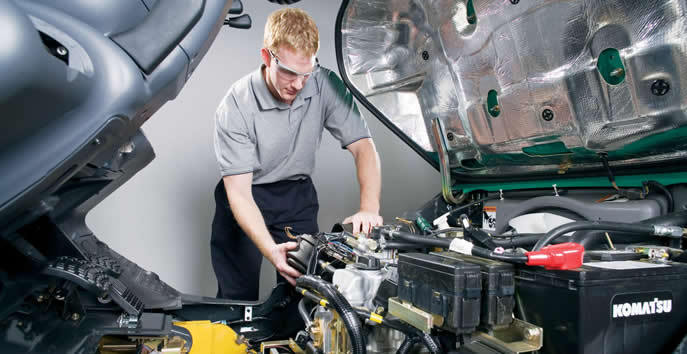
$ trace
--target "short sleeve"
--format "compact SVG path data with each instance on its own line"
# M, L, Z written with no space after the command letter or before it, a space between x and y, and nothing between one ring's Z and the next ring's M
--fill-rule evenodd
M215 152L222 176L234 175L252 172L256 169L257 156L255 144L249 133L248 125L245 118L238 108L234 97L230 91L225 97L217 109L215 116L215 127L214 142Z
M368 127L355 102L352 95L343 82L333 71L326 70L326 75L324 79L322 90L322 96L325 104L324 115L324 127L340 142L342 149L358 140L371 137Z

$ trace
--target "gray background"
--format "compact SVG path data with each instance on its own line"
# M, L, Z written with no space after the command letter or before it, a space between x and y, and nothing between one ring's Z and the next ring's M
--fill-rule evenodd
M163 280L182 292L210 296L216 294L216 282L210 261L209 246L211 223L214 212L213 190L220 177L213 150L212 139L214 111L231 83L259 66L264 25L268 14L281 7L263 0L244 1L244 12L252 15L253 27L249 30L223 28L205 58L177 98L164 106L142 127L157 154L154 161L90 212L87 217L87 223L97 236L111 247L148 270L158 273ZM422 204L440 191L440 175L377 120L372 114L359 105L366 118L381 157L383 182L381 215L388 220ZM359 191L352 156L326 132L318 152L316 169L313 176L320 200L319 224L322 231L328 231L332 225L355 212L359 205ZM339 1L304 0L292 6L305 9L319 26L321 47L318 56L322 65L338 72L334 46L334 27ZM261 283L261 299L266 297L275 278L273 267L264 261Z

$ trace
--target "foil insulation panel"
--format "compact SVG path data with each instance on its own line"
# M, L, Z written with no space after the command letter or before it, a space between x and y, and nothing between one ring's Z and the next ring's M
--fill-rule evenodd
M351 0L344 3L340 28L342 73L356 91L414 143L431 156L436 151L431 126L432 119L441 118L446 129L450 165L455 171L470 175L522 175L534 172L554 173L600 167L599 153L606 153L613 165L632 165L660 161L669 162L685 159L687 150L685 105L687 98L680 92L687 79L686 1L666 0L569 0L565 1L469 0Z

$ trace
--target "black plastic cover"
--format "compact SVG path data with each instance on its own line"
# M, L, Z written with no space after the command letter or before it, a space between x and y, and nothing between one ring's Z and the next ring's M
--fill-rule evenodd
M687 265L669 262L663 265L634 261L584 263L584 267L568 271L550 271L537 267L520 268L516 271L517 291L516 299L522 306L519 310L522 319L535 325L545 328L542 353L659 353L672 352L684 335L684 326L687 321L687 306L681 302L687 298ZM588 264L597 264L608 268L595 267Z
M120 46L126 52L146 74L150 74L184 37L201 17L206 0L166 0L157 2L143 22L132 29L111 36L112 40Z
M513 265L504 262L450 252L435 253L441 256L459 260L480 266L482 278L482 287L481 326L486 329L508 325L512 322L513 316L515 286L514 273L515 273Z
M409 302L419 309L444 318L443 328L447 329L456 333L472 333L480 321L480 305L482 289L481 281L480 266L459 260L447 258L432 254L412 253L399 254L398 269L399 274L398 297L402 300Z
M384 308L384 309L388 309L388 299L390 298L397 297L398 291L398 285L394 282L389 279L385 279L380 285L375 296L373 300L374 305L378 307L380 306Z

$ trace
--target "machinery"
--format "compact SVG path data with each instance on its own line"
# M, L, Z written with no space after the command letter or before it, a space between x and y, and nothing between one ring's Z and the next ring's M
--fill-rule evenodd
M152 160L154 154L139 126L182 89L222 25L249 27L240 2L223 0L121 0L87 4L83 1L1 0L0 29L6 44L0 55L3 79L0 83L0 254L0 346L5 353L217 353L221 352L300 353L682 353L687 326L685 237L687 224L686 119L682 91L687 4L676 0L533 1L527 0L342 0L336 19L336 47L340 76L359 102L442 174L442 192L430 201L407 206L407 212L366 234L353 235L345 224L314 235L298 235L299 248L289 254L288 262L303 273L295 288L278 283L267 302L251 303L182 294L100 241L84 224L85 213Z

